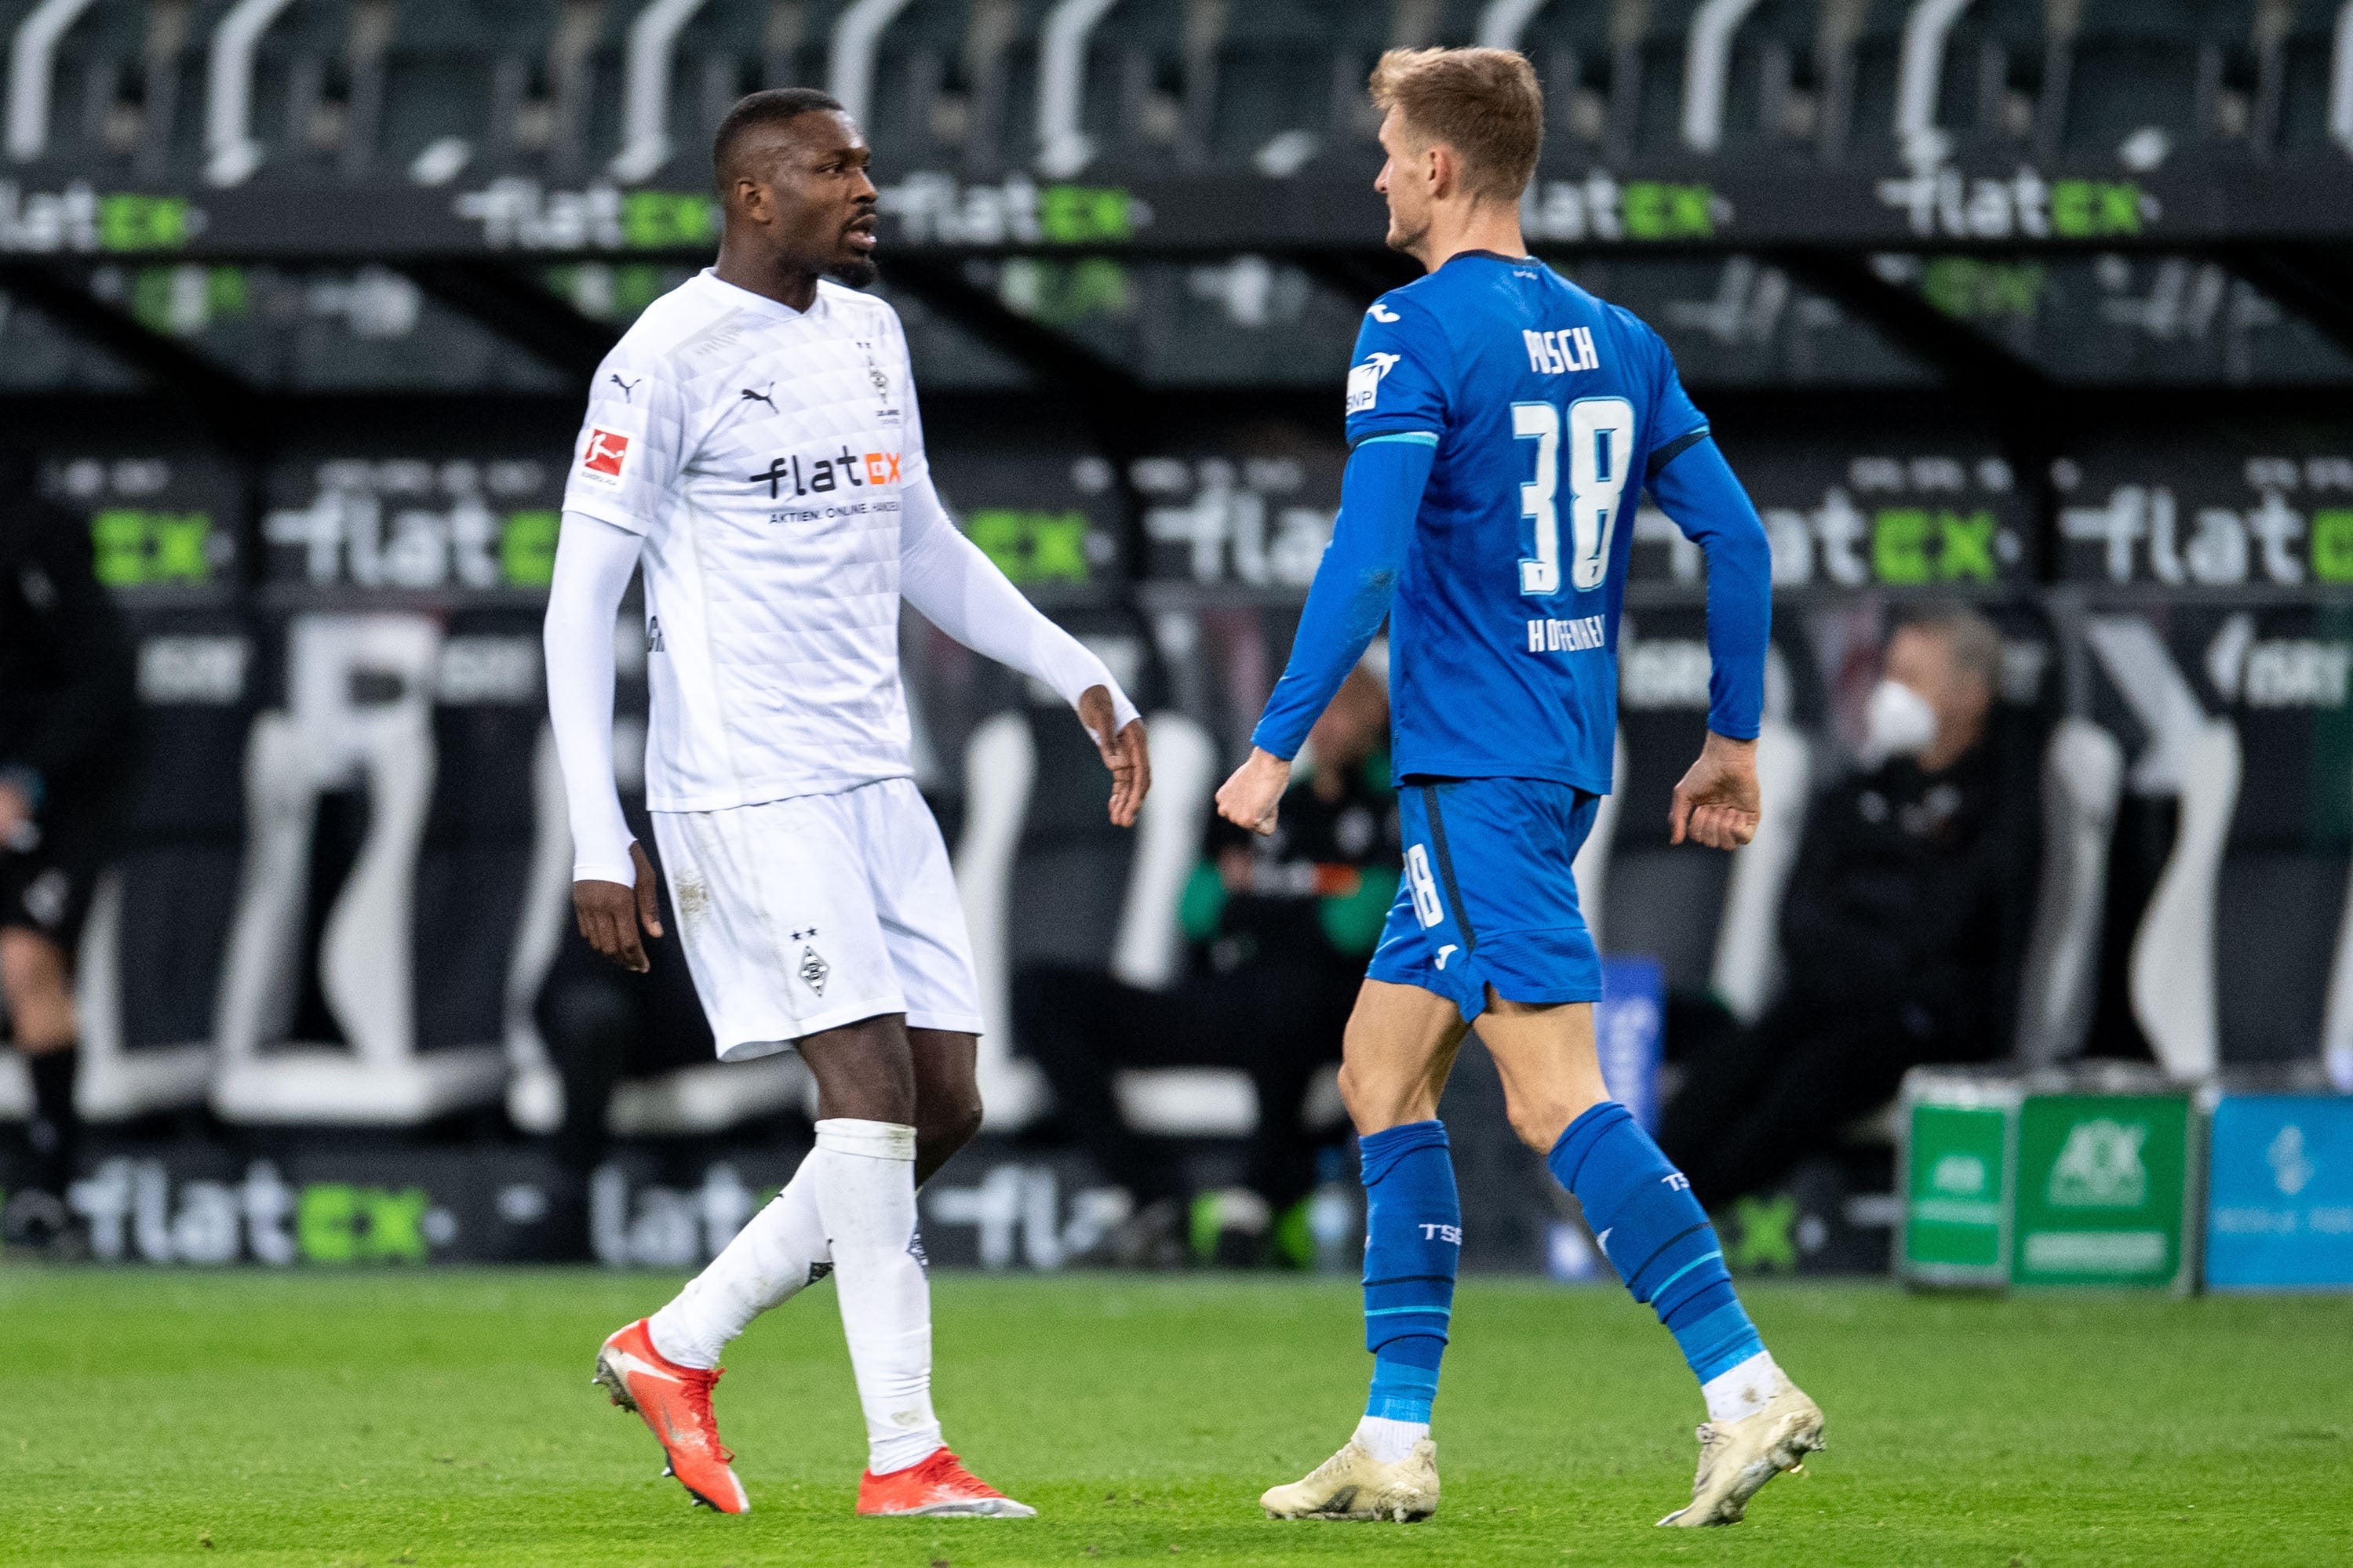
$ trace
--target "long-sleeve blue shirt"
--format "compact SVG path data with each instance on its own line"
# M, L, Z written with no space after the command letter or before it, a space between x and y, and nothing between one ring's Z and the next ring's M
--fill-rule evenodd
M1707 554L1712 730L1733 739L1753 739L1760 722L1770 607L1770 553L1761 523L1682 385L1664 343L1631 313L1597 300L1539 262L1471 251L1376 302L1367 312L1347 387L1347 430L1352 446L1334 539L1317 573L1286 669L1252 738L1256 745L1288 759L1380 626L1389 620L1394 765L1399 777L1523 777L1559 781L1599 794L1609 791L1616 721L1616 641L1635 506L1643 489Z

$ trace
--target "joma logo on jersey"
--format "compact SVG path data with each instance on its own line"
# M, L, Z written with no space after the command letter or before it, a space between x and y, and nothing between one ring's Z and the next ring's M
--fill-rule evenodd
M628 435L599 426L591 427L578 467L579 475L585 479L609 489L619 489L625 477L633 439Z
M805 469L797 455L774 458L766 470L746 476L746 482L767 485L770 500L780 500L788 482L795 497L833 491L845 486L858 488L898 483L901 479L901 452L853 453L845 446L837 456L811 460Z
M1548 331L1523 331L1523 336L1533 370L1540 374L1556 374L1600 368L1590 328L1577 327Z
M1603 616L1597 615L1575 619L1536 618L1526 621L1527 650L1533 653L1588 651L1602 647L1606 642Z

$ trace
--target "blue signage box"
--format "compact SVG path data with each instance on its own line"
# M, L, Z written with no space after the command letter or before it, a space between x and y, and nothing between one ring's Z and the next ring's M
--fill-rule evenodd
M1606 1088L1646 1130L1656 1131L1660 1112L1659 1078L1662 1057L1665 990L1662 964L1649 957L1608 957L1602 963L1603 1000L1596 1006L1594 1021L1599 1066Z
M2211 1121L2205 1274L2208 1287L2215 1289L2353 1289L2353 1096L2226 1095L2216 1103Z

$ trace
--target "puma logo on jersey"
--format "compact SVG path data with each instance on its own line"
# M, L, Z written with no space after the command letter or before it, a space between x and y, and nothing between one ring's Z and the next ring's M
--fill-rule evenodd
M636 381L624 380L617 373L610 373L607 378L623 392L625 402L633 402L633 391L635 386L642 383L642 376Z
M777 411L772 396L774 384L773 380L765 389L757 391L748 388L740 389L740 395L743 400L758 402L767 405L773 413Z

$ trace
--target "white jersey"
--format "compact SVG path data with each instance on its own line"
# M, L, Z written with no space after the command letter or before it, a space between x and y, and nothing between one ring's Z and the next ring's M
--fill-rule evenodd
M806 313L721 281L707 269L650 305L601 364L568 477L564 506L641 535L652 711L646 769L647 805L655 811L709 811L840 790L912 773L910 721L898 667L902 489L924 477L926 465L903 330L888 303L825 280Z

